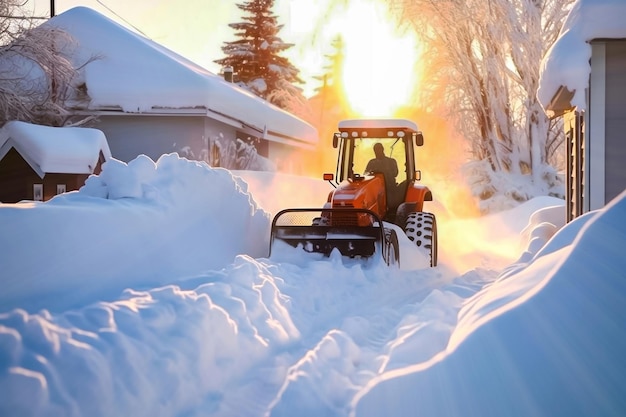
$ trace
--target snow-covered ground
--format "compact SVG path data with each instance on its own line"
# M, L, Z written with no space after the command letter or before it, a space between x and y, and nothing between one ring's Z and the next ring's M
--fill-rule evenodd
M325 259L287 247L267 255L271 214L284 207L322 205L330 188L324 181L275 173L231 172L168 155L155 162L141 156L127 165L114 160L106 163L100 177L92 176L80 191L60 195L45 203L0 204L0 416L378 416L383 415L465 416L626 416L626 333L626 259L623 255L626 238L626 193L603 209L563 226L563 200L539 197L509 211L478 218L456 220L435 204L439 224L440 266L424 268L409 242L402 240L401 269L390 269L375 261L362 264L335 256Z

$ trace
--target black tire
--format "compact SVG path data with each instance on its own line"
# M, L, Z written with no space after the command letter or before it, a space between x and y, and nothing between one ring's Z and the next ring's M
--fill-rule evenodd
M402 228L404 228L406 224L406 221L410 213L415 212L416 202L408 203L405 202L400 204L397 209L396 214L395 220L395 224Z
M397 235L394 229L384 229L385 235L385 241L383 247L383 257L387 265L390 266L400 267L400 254L399 243Z
M404 228L405 233L409 239L415 243L417 247L429 257L431 267L437 266L437 228L435 215L431 213L421 212L413 212L407 217L406 224Z

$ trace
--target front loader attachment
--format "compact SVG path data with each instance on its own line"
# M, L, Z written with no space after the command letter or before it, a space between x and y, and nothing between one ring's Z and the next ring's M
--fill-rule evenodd
M270 255L276 241L282 241L293 247L301 246L304 251L315 253L321 253L327 257L335 248L344 256L353 258L357 257L368 258L377 254L381 254L387 263L390 263L387 247L389 242L381 220L374 212L365 209L347 208L296 208L281 210L274 218L272 223L270 243ZM393 255L397 258L398 250L394 248Z

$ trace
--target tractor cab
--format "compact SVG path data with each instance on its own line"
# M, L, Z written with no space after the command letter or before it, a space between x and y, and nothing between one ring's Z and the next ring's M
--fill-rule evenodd
M375 206L365 201L363 206L371 209L387 220L392 220L399 205L404 202L408 186L419 179L419 173L415 168L415 157L414 146L422 146L423 137L416 124L407 120L395 119L346 120L339 122L338 131L333 138L333 146L338 149L338 161L335 179L350 189L357 187L363 191L363 198L376 201ZM344 193L339 192L334 196L345 198ZM341 201L334 201L332 206L341 205ZM358 192L353 197L358 198Z

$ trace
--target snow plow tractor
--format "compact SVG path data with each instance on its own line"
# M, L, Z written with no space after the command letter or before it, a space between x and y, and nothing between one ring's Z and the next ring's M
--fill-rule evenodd
M324 174L324 179L330 182L334 188L329 194L327 201L322 208L294 208L282 210L273 217L269 253L278 240L295 247L301 246L305 251L321 253L327 256L336 248L343 256L367 258L380 254L388 265L399 265L400 256L397 228L391 227L388 223L396 224L429 260L431 266L437 266L437 228L435 214L424 211L424 202L433 200L430 188L417 183L422 175L415 166L415 147L423 145L423 136L414 122L402 119L356 119L341 121L333 138L333 147L338 150L337 174Z

